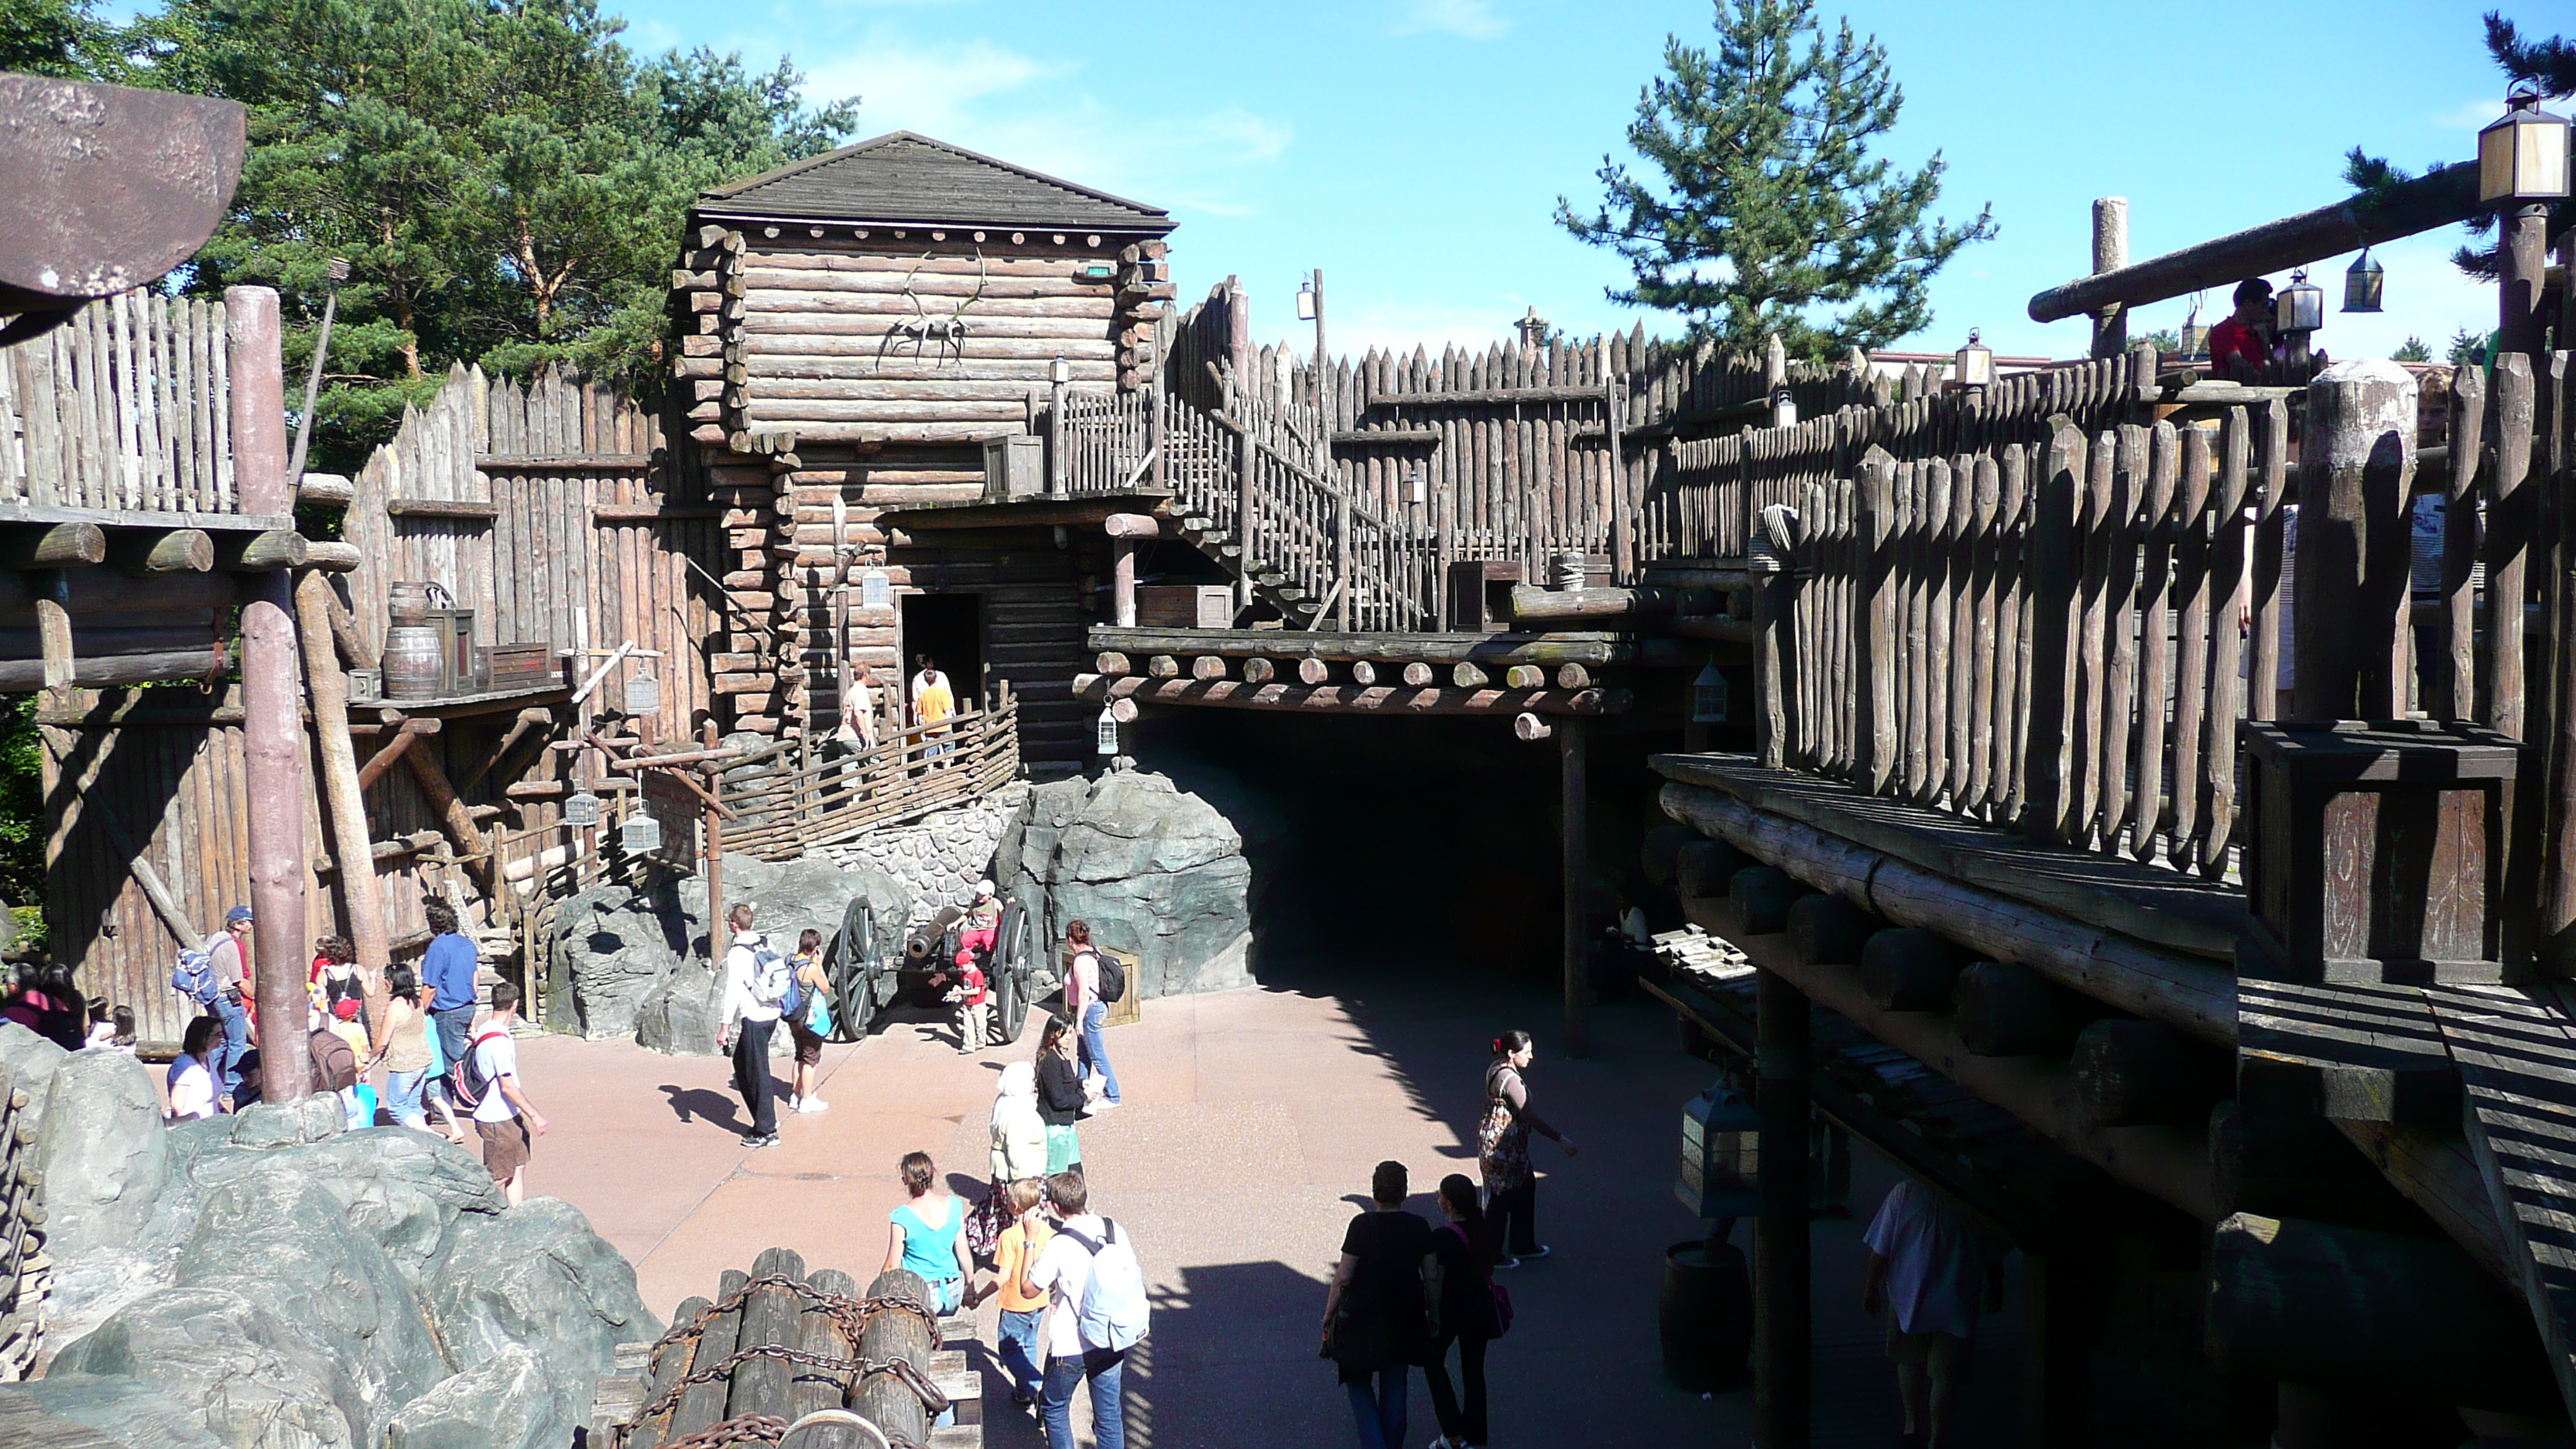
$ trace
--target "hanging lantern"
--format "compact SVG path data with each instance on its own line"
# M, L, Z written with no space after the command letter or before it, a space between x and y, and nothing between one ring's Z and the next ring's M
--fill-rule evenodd
M598 825L602 818L602 803L600 798L583 787L564 799L562 809L562 824L575 827L589 827Z
M629 854L645 854L659 850L662 844L662 833L660 820L649 813L639 811L628 816L620 827L619 840L621 848Z
M2275 296L2275 330L2284 333L2310 333L2321 329L2323 321L2323 290L2309 282L2304 268L2294 271L2292 282Z
M1105 756L1116 756L1119 752L1120 741L1118 721L1110 708L1104 707L1096 720L1096 753Z
M2342 311L2349 313L2376 313L2381 312L2385 270L2370 255L2366 246L2346 273Z
M1705 1218L1760 1216L1760 1117L1755 1107L1731 1087L1721 1082L1694 1098L1684 1109L1680 1174L1675 1195L1698 1216Z
M1988 387L1994 380L1993 352L1981 344L1979 331L1972 328L1966 344L1955 354L1955 380L1963 387Z
M862 576L862 607L871 610L887 609L892 606L892 588L890 574L882 569L872 569Z
M2200 297L2196 294L2188 316L2180 331L2181 354L2184 359L2206 359L2209 353L2209 327L2200 321Z
M1712 663L1705 664L1691 685L1692 722L1697 723L1723 723L1729 718L1730 700L1729 686L1722 672Z
M1310 322L1315 321L1317 302L1312 280L1302 281L1295 300L1296 316L1299 321Z
M624 713L637 716L650 715L659 712L660 702L657 676L649 673L638 673L628 677L624 684Z
M2564 198L2570 195L2569 162L2570 120L2538 109L2539 87L2530 81L2517 81L2508 92L2508 114L2483 129L2479 137L2479 198L2482 205L2519 204Z

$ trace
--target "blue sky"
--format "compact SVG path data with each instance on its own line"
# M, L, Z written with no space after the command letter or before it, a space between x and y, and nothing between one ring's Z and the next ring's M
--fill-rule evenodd
M1253 6L1032 4L1006 0L608 0L640 48L708 44L765 65L783 52L808 73L811 96L862 96L860 135L913 129L1174 211L1174 264L1185 301L1231 272L1253 289L1257 332L1310 343L1290 304L1304 269L1326 269L1332 348L1497 339L1529 305L1578 336L1645 317L1603 299L1625 268L1552 225L1556 197L1597 198L1592 173L1620 139L1668 33L1706 45L1711 11L1705 3L1575 3L1571 0L1385 0ZM1824 3L1818 9L1882 40L1907 103L1884 154L1911 165L1938 149L1950 165L1940 209L1959 219L1992 202L1999 239L1964 251L1934 283L1932 327L1901 345L1949 351L1973 325L2001 352L2081 353L2085 324L2029 322L2027 297L2088 267L2090 198L2128 196L2137 259L2337 199L2342 151L2358 143L2410 166L2473 155L2476 129L2501 111L2502 84L2479 43L2479 2L2366 0L2301 5L2173 0L2154 9L2086 3ZM2386 247L2388 312L2375 318L2331 313L2319 344L2336 355L2383 355L2411 332L2440 347L2459 325L2492 326L2493 299L2447 263L2457 228ZM2550 30L2553 6L2505 2L2527 29ZM2145 310L2141 325L2179 324L2182 302ZM2339 301L2341 257L2315 275Z

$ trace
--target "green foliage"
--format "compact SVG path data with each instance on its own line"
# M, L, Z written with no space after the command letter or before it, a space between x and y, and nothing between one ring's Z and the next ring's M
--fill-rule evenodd
M1714 0L1715 55L1667 37L1664 74L1645 87L1626 140L1659 176L1646 180L1608 157L1596 174L1606 196L1590 217L1560 196L1555 219L1579 239L1616 250L1634 270L1634 286L1607 292L1613 302L1679 312L1693 334L1739 351L1759 351L1766 334L1777 333L1791 355L1821 360L1851 346L1876 347L1928 326L1927 281L1960 247L1995 235L1989 207L1962 227L1923 218L1938 196L1944 164L1938 152L1918 172L1899 172L1868 152L1896 121L1904 99L1876 39L1859 40L1845 21L1829 43L1816 24L1814 0Z
M2576 46L2562 38L2528 39L2498 11L2487 11L2482 18L2485 44L2492 59L2511 81L2532 81L2546 96L2563 97L2576 93ZM2344 180L2355 189L2357 202L2364 211L2409 177L2410 173L2357 147L2347 152ZM2452 259L2462 273L2491 282L2501 274L2500 241L2494 239L2498 214L2490 210L2470 217L2464 225L2482 242L2457 248ZM2576 203L2561 201L2552 205L2548 232L2554 236L2576 222Z
M44 847L41 743L34 717L39 696L30 694L0 700L0 898L17 907L41 902L44 891Z
M2180 333L2177 329L2163 328L2132 335L2129 340L2131 346L2148 345L2155 347L2161 357L2170 358L2179 356L2183 350Z
M2429 362L2431 358L2430 348L2420 337L2409 335L2391 355L2391 360L2399 362Z
M2455 332L2448 345L2445 361L2455 366L2484 366L2488 357L2490 334L2481 334L2464 327Z
M56 77L126 80L118 28L97 18L95 0L0 0L0 70Z
M247 282L277 287L286 299L289 375L308 368L332 257L348 259L312 447L315 467L350 469L398 426L404 407L428 401L452 361L523 375L558 361L593 376L649 380L660 354L666 281L686 206L708 186L827 150L855 124L855 100L807 109L791 65L760 74L708 49L639 59L618 41L623 22L601 15L593 0L171 0L125 35L158 84L235 98L249 107L252 147L231 215L180 284L200 294Z

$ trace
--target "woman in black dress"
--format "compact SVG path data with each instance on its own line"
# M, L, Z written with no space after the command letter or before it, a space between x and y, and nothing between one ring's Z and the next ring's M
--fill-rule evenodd
M1377 1165L1372 1180L1373 1209L1354 1218L1346 1231L1341 1257L1328 1292L1323 1321L1324 1354L1338 1363L1340 1381L1350 1394L1361 1449L1402 1449L1406 1425L1407 1367L1426 1355L1430 1339L1424 1313L1423 1260L1432 1249L1430 1225L1403 1207L1410 1188L1404 1164L1388 1160Z

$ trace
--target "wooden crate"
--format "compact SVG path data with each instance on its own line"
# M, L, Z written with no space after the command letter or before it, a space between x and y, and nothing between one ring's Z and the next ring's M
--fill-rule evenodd
M1505 629L1510 621L1510 589L1523 581L1523 565L1518 561L1494 560L1460 560L1451 563L1447 581L1449 629L1458 632L1482 633Z
M1126 978L1128 989L1122 1000L1106 1003L1105 1027L1114 1027L1139 1021L1141 1016L1141 984L1138 978L1138 958L1135 954L1104 947L1105 953L1118 961Z
M1234 612L1233 589L1226 585L1155 585L1136 588L1138 627L1151 628L1225 629L1231 626Z
M555 668L550 647L543 643L496 645L481 651L481 673L485 688L493 690L546 688L554 682Z

